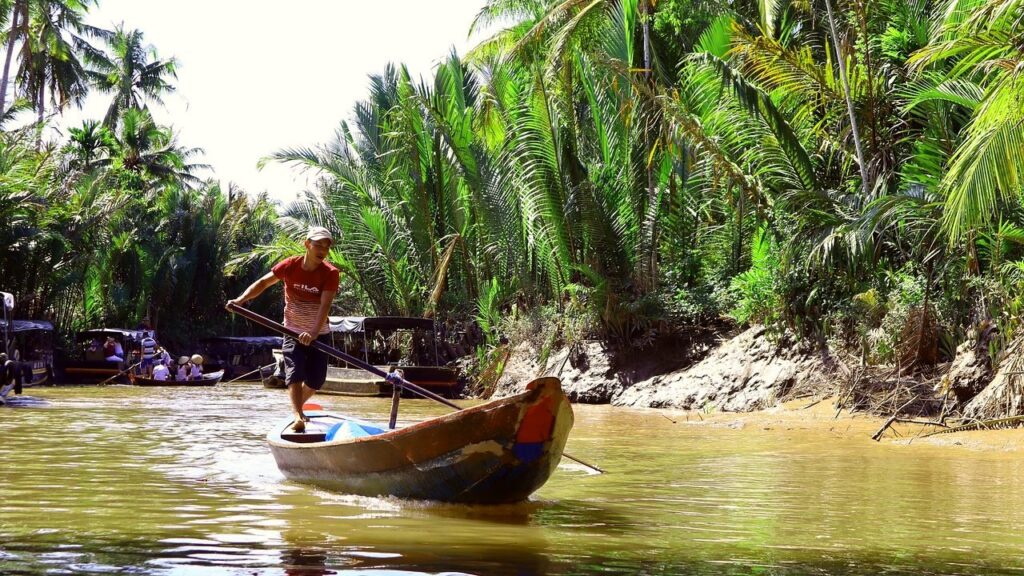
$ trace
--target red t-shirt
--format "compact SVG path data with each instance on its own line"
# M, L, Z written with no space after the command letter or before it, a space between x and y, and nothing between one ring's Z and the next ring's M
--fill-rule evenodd
M326 261L310 272L302 269L303 254L285 259L273 267L272 272L285 284L284 326L300 332L309 331L314 328L323 292L336 292L339 287L340 274L338 269ZM325 322L319 334L329 334L329 322Z

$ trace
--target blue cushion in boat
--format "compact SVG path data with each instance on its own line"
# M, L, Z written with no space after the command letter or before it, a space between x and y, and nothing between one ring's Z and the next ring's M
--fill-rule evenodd
M335 440L350 439L374 435L383 433L384 430L368 424L361 424L350 421L345 421L335 424L328 429L325 440L328 441Z

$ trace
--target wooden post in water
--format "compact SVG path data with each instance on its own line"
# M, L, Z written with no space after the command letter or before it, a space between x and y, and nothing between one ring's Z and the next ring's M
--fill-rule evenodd
M397 371L398 378L388 378L392 385L392 402L389 421L389 429L395 429L396 425L399 405L402 389L401 379L404 378L404 373L400 370L396 370L396 366L392 366L389 372L389 376L393 374Z

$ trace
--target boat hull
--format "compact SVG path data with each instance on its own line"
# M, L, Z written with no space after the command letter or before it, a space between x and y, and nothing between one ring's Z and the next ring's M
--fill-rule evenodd
M38 386L51 385L53 384L51 376L52 372L51 368L47 363L40 361L22 363L27 365L22 371L23 382L22 386L25 388Z
M65 364L61 372L63 382L81 384L95 384L119 375L128 366L122 362L110 362L99 360L97 361L70 361ZM120 375L120 379L126 381L126 377Z
M328 368L327 377L319 393L336 395L359 396L390 396L392 392L391 385L384 380L361 369L333 367ZM459 381L456 372L448 367L434 366L401 366L405 379L419 386L448 398L458 397L461 391ZM376 366L385 373L390 370L390 366Z
M268 433L268 443L281 471L289 479L351 494L478 504L502 504L522 501L544 484L559 463L573 420L572 411L557 378L542 378L531 382L526 392L378 435L348 440L322 441L316 434L288 434L289 421L282 421ZM318 417L331 417L325 413L311 413L311 427L317 424ZM311 443L302 436L313 436Z

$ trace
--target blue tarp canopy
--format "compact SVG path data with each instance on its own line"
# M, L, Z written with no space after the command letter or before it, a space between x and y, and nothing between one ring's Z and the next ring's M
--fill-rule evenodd
M329 320L330 330L337 333L359 333L377 330L410 330L419 329L429 331L434 331L434 322L431 318L408 317L352 317L330 316Z
M0 332L7 330L13 333L32 331L36 330L53 332L54 328L50 322L42 320L11 320L9 328L4 320L0 320Z

